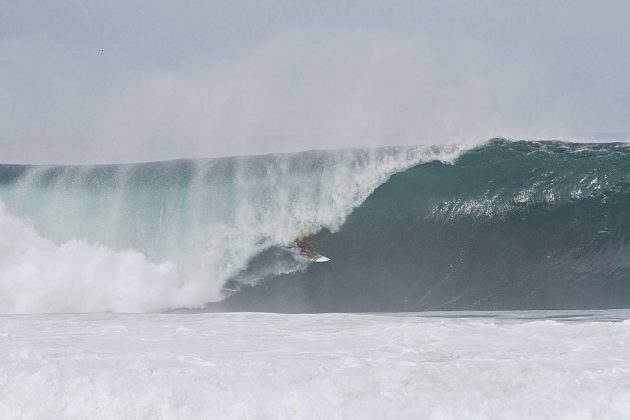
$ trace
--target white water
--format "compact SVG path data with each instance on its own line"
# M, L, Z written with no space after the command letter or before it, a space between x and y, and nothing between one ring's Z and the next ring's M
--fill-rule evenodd
M627 419L630 415L630 321L612 322L607 319L630 319L628 311L608 311L566 321L543 319L551 313L485 314L486 318L474 318L480 314L456 314L460 318L438 317L343 314L315 315L239 314L40 315L0 316L0 419L284 419L288 418L327 419Z
M4 313L67 312L135 312L143 310L161 310L165 303L176 306L183 306L192 300L199 291L195 289L194 284L183 284L174 265L168 262L157 265L149 262L143 254L135 251L125 251L115 252L101 245L90 245L83 241L71 240L58 246L51 241L40 237L31 224L8 213L0 200L0 310Z
M81 312L151 312L177 307L196 307L222 298L221 289L225 282L245 268L251 258L266 248L289 243L299 234L316 232L323 228L337 230L349 213L393 174L422 162L439 159L449 163L470 146L449 146L324 152L187 162L169 162L146 165L99 167L39 167L31 169L13 184L0 187L0 238L0 313ZM285 264L277 268L284 272L302 268L299 264L289 268Z

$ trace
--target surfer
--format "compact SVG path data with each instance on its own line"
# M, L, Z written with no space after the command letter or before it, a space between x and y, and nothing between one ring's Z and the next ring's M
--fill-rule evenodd
M295 242L298 248L303 251L310 251L312 248L310 243L310 239L308 235L299 235L295 241Z
M298 255L311 261L318 262L324 262L329 261L329 258L321 255L313 249L310 240L309 236L304 234L297 237L293 243L287 247L293 254Z

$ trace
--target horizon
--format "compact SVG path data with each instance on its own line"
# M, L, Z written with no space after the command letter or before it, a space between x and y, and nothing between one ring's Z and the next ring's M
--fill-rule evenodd
M405 144L379 145L362 145L343 147L318 148L258 153L247 153L228 155L205 156L189 157L185 156L168 158L157 160L122 161L114 162L107 161L81 162L67 162L63 163L45 162L34 163L24 162L13 162L10 158L5 162L0 162L0 166L4 165L21 166L79 166L137 165L181 161L224 159L246 157L257 157L277 155L286 155L316 152L339 152L360 149L405 148L458 145L469 145L473 147L479 147L492 141L496 140L512 142L553 142L593 144L630 144L630 132L612 133L577 133L565 138L542 138L538 139L510 138L503 136L497 136L485 139L476 139L472 141Z

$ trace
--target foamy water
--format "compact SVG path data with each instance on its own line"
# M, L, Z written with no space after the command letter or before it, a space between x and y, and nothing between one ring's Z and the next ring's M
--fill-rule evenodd
M244 313L222 314L196 314L4 315L0 319L0 419L64 418L69 419L227 419L346 418L381 419L385 418L478 419L502 418L523 419L627 419L630 415L630 323L627 310L573 315L546 313L460 314L449 316L331 314L325 315L291 315Z

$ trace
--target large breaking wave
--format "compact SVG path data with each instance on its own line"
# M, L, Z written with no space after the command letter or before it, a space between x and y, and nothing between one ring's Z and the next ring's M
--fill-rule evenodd
M73 166L34 166L0 165L0 312L83 312L104 311L127 312L157 311L181 307L194 308L220 299L230 292L225 286L226 281L246 269L251 259L262 251L289 243L300 233L314 233L325 227L329 232L338 230L348 214L393 174L422 162L438 159L451 162L465 146L414 147L340 151L317 151L293 154L163 162L127 165ZM250 285L268 276L307 269L306 265L282 255L261 270L241 280Z
M323 232L317 239L317 249L333 259L329 264L314 264L303 272L277 276L244 290L221 303L219 309L294 311L392 311L496 309L573 309L630 307L630 144L576 144L557 142L513 142L495 140L463 154L452 166L434 162L421 164L393 176L352 213L338 232Z
M322 152L125 165L53 167L0 166L0 304L1 312L158 311L180 307L207 310L263 310L297 312L340 311L406 311L448 309L576 309L630 307L630 145L621 144L577 144L558 142L514 142L494 140L473 149L465 146L396 148ZM310 265L296 261L281 247L303 232L315 233L315 247L333 261Z

